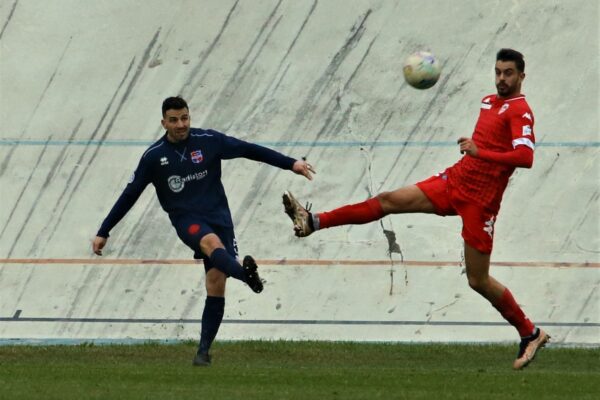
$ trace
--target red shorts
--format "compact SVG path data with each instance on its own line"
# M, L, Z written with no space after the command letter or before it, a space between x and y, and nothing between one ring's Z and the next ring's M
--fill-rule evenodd
M459 215L462 219L463 224L462 233L462 237L466 243L483 253L490 254L493 246L494 224L496 220L496 213L490 211L469 201L455 188L448 184L447 175L442 173L431 177L423 181L416 183L416 186L421 189L434 206L437 214L442 216Z

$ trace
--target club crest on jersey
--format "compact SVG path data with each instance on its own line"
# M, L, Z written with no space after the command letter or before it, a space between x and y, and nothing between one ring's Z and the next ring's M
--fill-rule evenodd
M509 108L509 104L508 103L504 103L506 104L503 104L498 113L499 115L503 113Z
M192 162L198 164L202 162L203 160L203 155L200 149L195 151L193 151L190 153Z
M530 125L524 125L522 128L522 136L530 136L532 134L532 130Z

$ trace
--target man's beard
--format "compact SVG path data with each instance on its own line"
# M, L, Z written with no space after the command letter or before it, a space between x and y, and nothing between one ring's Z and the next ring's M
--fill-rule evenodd
M514 88L506 84L498 84L497 86L496 84L497 92L500 96L505 96L511 94L514 90Z

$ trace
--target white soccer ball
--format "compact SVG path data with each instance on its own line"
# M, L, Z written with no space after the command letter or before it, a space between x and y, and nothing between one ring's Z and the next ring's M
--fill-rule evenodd
M439 62L432 53L424 51L419 51L409 56L405 61L403 67L403 71L406 82L416 89L426 89L435 85L439 78L441 71L441 66Z

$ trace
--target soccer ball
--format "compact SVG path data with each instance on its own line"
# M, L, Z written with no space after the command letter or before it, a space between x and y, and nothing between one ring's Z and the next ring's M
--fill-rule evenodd
M434 55L429 52L424 51L420 51L408 56L404 63L403 71L406 82L413 87L419 89L426 89L432 87L438 81L441 71L441 65Z

